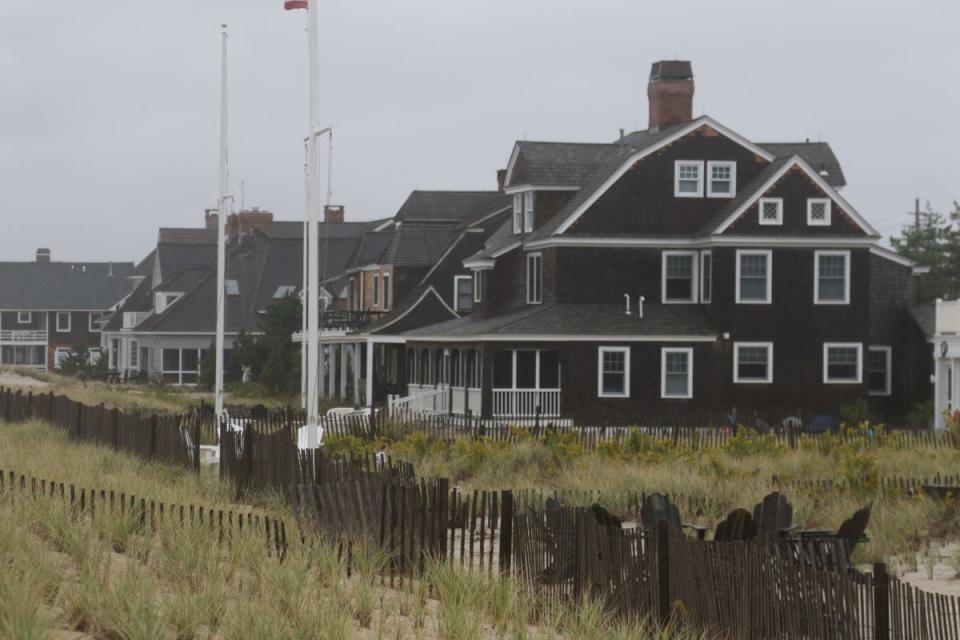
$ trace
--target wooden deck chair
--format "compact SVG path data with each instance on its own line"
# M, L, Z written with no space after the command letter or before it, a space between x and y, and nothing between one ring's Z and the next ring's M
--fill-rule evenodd
M739 508L730 512L725 519L717 525L714 535L713 540L726 542L751 540L755 538L757 534L757 526L750 512L745 509Z

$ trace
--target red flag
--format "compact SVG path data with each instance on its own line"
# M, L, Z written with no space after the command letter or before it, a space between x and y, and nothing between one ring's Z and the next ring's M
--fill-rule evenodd
M285 0L284 5L285 10L302 9L308 9L308 0Z

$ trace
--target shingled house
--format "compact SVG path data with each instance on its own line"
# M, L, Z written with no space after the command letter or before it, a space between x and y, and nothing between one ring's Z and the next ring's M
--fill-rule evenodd
M690 62L666 61L654 63L649 80L649 127L605 144L517 141L510 155L503 188L514 204L509 219L487 236L483 247L463 260L475 282L470 313L416 328L399 327L378 340L402 345L404 373L399 383L375 385L370 402L383 402L388 391L406 385L406 397L394 400L395 406L475 413L505 419L543 417L581 422L626 423L710 419L736 412L774 422L793 415L806 422L821 414L836 419L842 407L865 397L875 415L894 419L930 396L931 354L908 308L913 303L917 265L881 246L879 234L841 193L846 179L828 143L757 143L706 115L693 118L693 78Z
M56 369L62 359L77 348L87 348L93 361L99 358L101 330L112 310L132 289L134 282L131 277L134 264L127 262L54 262L48 249L37 249L35 262L0 262L0 364L29 367L47 371Z

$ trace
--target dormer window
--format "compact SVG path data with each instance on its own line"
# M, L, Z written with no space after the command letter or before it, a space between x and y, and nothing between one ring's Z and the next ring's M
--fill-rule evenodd
M732 161L709 161L707 164L709 179L707 193L708 197L721 198L731 198L735 196L736 190L736 163Z
M534 197L533 191L514 194L513 209L513 233L516 234L533 231Z
M527 304L540 304L542 301L542 257L540 253L532 253L527 255Z
M831 223L831 200L827 198L811 198L807 200L807 224L810 226L829 226Z
M675 197L703 197L704 188L703 171L703 161L675 161Z
M473 296L473 276L465 276L457 275L454 280L454 310L459 313L469 312L472 308Z

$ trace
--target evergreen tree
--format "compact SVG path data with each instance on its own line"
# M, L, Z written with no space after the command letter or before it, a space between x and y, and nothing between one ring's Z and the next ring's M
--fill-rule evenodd
M918 299L922 301L931 301L937 298L957 298L960 294L960 204L954 202L954 210L947 216L933 210L928 203L925 211L921 212L918 221L902 229L899 235L891 237L891 245L899 253L914 260L924 267L929 267L929 272L920 276L918 286Z

